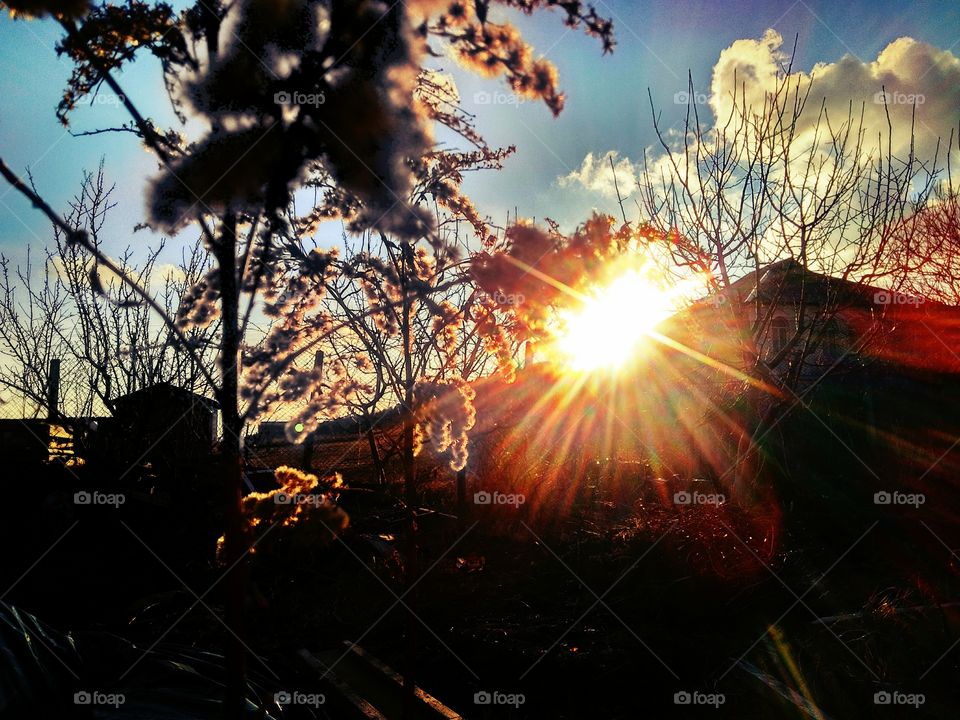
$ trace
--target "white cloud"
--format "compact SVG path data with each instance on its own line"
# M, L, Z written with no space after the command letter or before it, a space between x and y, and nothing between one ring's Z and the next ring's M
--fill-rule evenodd
M606 197L616 198L618 186L621 198L628 198L635 188L636 168L633 162L627 157L620 157L617 151L609 151L605 154L595 156L592 152L587 154L581 164L580 168L559 179L560 187L567 187L571 185L579 185L591 191L596 192ZM614 174L611 168L611 159L616 173L616 185L614 181Z
M914 152L920 161L932 161L940 140L938 163L942 168L947 142L960 117L960 56L906 36L889 43L873 61L863 61L849 54L832 63L820 62L808 72L796 71L789 76L793 87L804 89L812 83L806 105L797 123L792 154L796 157L813 144L814 132L823 105L834 131L852 115L855 131L863 114L864 153L875 155L886 150L888 138L888 112L892 128L891 147L896 157L905 158L911 147L911 125L914 133ZM738 105L745 100L754 112L761 112L768 93L774 92L790 59L784 48L782 35L769 28L760 39L739 39L721 52L713 69L708 99L718 130L730 114L735 89ZM627 197L635 188L638 164L612 150L601 155L588 152L580 168L558 179L561 187L576 185L608 197L615 197L609 158L614 158L622 196ZM662 153L647 158L654 175L668 168L668 158ZM677 140L677 134L667 130L666 140ZM819 139L823 144L824 124ZM788 102L794 102L792 90Z
M932 158L939 139L947 141L960 113L960 59L948 50L942 50L909 37L902 37L888 44L873 61L863 61L847 54L835 63L818 63L809 73L795 72L790 77L803 88L812 83L808 100L799 124L798 135L813 129L824 101L832 123L845 121L851 108L857 123L862 108L866 135L865 151L876 150L878 141L886 146L888 132L887 111L892 125L892 150L903 157L910 149L911 118L916 106L915 151L920 159ZM765 94L775 90L779 73L789 60L783 48L783 38L773 30L768 30L760 40L739 39L721 53L713 71L709 103L720 123L729 115L735 88L740 102L745 91L747 103L757 111L763 106Z
M178 265L170 263L163 263L156 266L153 271L153 277L156 282L160 283L168 281L173 282L182 282L186 279L186 275L182 267Z

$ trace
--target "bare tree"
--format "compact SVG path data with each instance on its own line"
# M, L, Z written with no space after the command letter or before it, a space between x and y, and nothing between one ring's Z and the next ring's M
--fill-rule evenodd
M825 99L815 105L815 81L805 81L787 66L760 106L749 105L744 87L726 103L730 110L710 127L703 127L695 104L689 104L679 146L671 143L654 110L654 123L663 151L659 158L646 158L638 181L640 214L663 234L658 254L665 270L685 279L697 274L714 295L701 305L709 310L684 315L697 325L682 336L720 338L712 350L713 366L699 366L700 375L726 375L725 396L736 387L750 410L744 424L736 465L748 476L757 450L755 441L795 405L798 389L813 367L828 373L831 363L824 363L822 351L827 343L835 345L831 357L856 353L882 335L885 307L875 307L876 322L852 335L837 332L838 314L865 294L851 291L851 283L866 290L874 283L902 289L920 264L909 247L918 223L941 180L938 157L917 158L912 151L902 159L893 153L889 118L886 137L874 142L864 119L864 109L849 105L844 116L832 118ZM898 259L890 251L895 237L903 251Z
M885 247L881 269L893 270L883 277L895 290L939 301L951 305L960 305L960 198L949 173L951 156L948 148L947 159L947 180L939 184L926 205L902 221L892 232Z
M0 352L7 360L0 369L0 384L28 402L32 413L81 418L103 413L113 414L115 398L164 381L197 393L206 391L202 373L214 370L217 324L191 330L187 337L203 367L179 345L164 326L117 275L104 269L85 249L67 242L63 230L54 224L53 244L41 268L35 268L28 253L26 265L12 268L10 259L0 256ZM120 271L132 278L172 315L188 290L209 270L206 254L198 244L182 253L178 266L157 267L164 247L160 244L135 263L133 249L127 248L116 262ZM95 173L86 173L65 221L69 226L84 229L94 247L101 249L101 231L113 205L102 167ZM51 360L60 359L62 408L48 407Z

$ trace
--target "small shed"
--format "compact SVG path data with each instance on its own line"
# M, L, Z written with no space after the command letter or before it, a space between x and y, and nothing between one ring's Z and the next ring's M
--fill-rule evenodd
M209 398L167 383L160 383L142 389L116 399L114 415L107 431L112 437L114 448L118 439L123 441L123 455L133 461L149 462L155 466L166 467L179 467L210 456L218 434L218 404Z

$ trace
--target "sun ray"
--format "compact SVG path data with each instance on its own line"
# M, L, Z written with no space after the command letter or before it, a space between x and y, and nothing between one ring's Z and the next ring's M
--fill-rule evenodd
M694 359L711 368L715 369L736 379L749 384L777 397L782 397L783 393L777 388L751 376L729 365L689 347L651 329L647 334L659 343L678 351Z

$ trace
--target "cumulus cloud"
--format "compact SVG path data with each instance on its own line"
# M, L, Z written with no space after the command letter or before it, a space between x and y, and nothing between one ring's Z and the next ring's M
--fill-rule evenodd
M620 157L617 151L609 151L602 155L595 155L591 152L586 155L579 168L560 178L559 183L561 187L567 187L573 185L578 185L607 197L616 198L618 186L621 197L625 198L629 196L634 188L637 170L633 162L628 157ZM611 159L615 168L617 184L614 183L614 174L611 170Z
M960 117L960 56L906 36L889 43L874 60L865 61L848 54L834 62L818 62L809 72L797 71L790 74L791 87L810 88L806 106L797 124L793 150L795 158L810 145L823 105L834 131L851 115L855 130L863 117L864 142L862 150L866 155L886 151L888 136L895 156L905 158L911 149L911 130L915 155L922 161L931 161L940 143L938 163L942 166L947 142ZM738 39L721 52L712 70L708 99L717 129L723 128L735 98L739 106L745 101L754 114L764 112L764 103L781 82L790 59L780 34L769 28L760 39ZM604 154L588 153L578 169L559 179L560 187L575 185L608 197L615 197L609 157L614 157L622 195L632 192L638 164L612 150ZM649 159L655 176L670 169L662 153ZM667 140L677 140L677 134L667 130ZM893 135L888 128L888 112Z
M960 113L960 59L949 50L943 50L908 37L902 37L888 44L873 61L865 61L848 54L836 62L816 64L809 73L797 72L790 76L803 87L810 83L810 97L798 128L800 134L816 124L822 100L833 122L846 120L851 103L856 121L862 109L868 142L865 150L875 149L878 141L886 145L888 132L887 111L893 128L892 147L895 154L904 155L910 148L911 118L916 107L915 139L918 158L932 158L938 139L948 139ZM769 29L761 39L739 39L723 51L714 67L710 91L710 105L719 123L729 115L735 92L739 103L744 99L759 113L766 94L774 91L789 57L784 49L782 35Z
M160 282L184 282L187 278L186 274L181 266L170 263L158 264L154 269L154 277Z
M97 282L100 286L105 288L118 281L118 277L108 268L95 260L92 256L83 254L66 261L62 255L54 255L51 260L51 265L54 276L65 283L69 282L71 275L79 274L88 278L92 277L91 273L95 273ZM107 258L115 265L119 267L124 263L108 255Z

